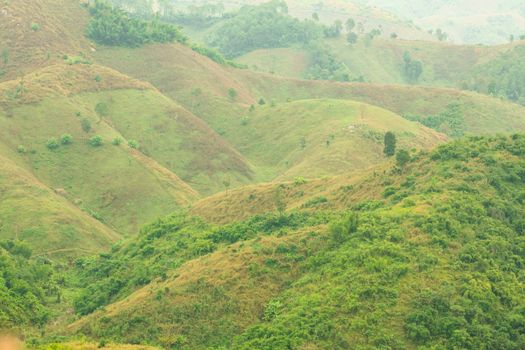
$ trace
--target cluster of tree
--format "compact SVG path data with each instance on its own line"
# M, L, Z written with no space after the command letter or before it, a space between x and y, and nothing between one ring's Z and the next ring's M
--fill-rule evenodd
M0 330L18 327L41 327L46 323L50 315L48 304L60 301L60 290L55 280L52 266L45 261L32 258L32 252L27 246L20 242L14 241L0 241Z
M219 20L228 18L231 14L225 13L225 9L222 3L216 4L192 5L188 7L187 11L174 13L164 14L163 19L186 26L190 26L203 29L208 27L218 22Z
M275 0L258 6L244 6L230 18L225 21L221 26L208 40L209 44L217 48L228 58L232 58L256 49L265 48L287 47L293 44L307 44L323 37L323 27L311 20L300 21L288 15L288 8L284 1Z
M310 64L305 75L306 79L321 80L329 80L342 81L346 82L351 81L350 75L350 71L346 65L335 57L330 50L318 42L313 42L306 46L309 57Z
M432 29L427 32L432 35L433 35L440 41L446 41L448 38L448 34L441 29L439 28L434 31Z
M492 95L503 97L515 102L525 105L525 46L517 46L507 52L503 53L497 58L474 69L462 84L463 88Z
M405 51L403 57L404 66L403 67L403 73L405 77L408 82L413 83L417 82L419 78L423 71L423 66L421 61L412 59L411 54L407 51Z
M107 45L136 47L147 43L158 42L163 43L177 41L184 43L187 39L176 26L161 22L157 17L150 21L133 18L121 9L109 5L103 1L95 1L89 8L91 16L87 29L87 33L88 37L101 44Z
M444 111L436 115L432 115L425 117L414 115L405 115L404 117L409 120L418 122L426 126L455 138L463 136L465 132L466 128L464 117L460 105L456 103L453 103L448 105Z
M222 244L229 244L254 238L256 234L271 234L279 231L284 227L301 227L313 224L327 223L326 216L318 214L297 213L285 216L281 205L276 202L276 208L278 212L252 218L242 222L217 227L206 223L202 220L183 213L176 213L144 227L138 238L123 245L114 248L110 254L102 254L97 257L80 258L76 263L75 278L81 291L73 302L77 314L85 315L127 295L137 288L146 284L156 278L166 278L166 272L181 266L184 262L215 251Z

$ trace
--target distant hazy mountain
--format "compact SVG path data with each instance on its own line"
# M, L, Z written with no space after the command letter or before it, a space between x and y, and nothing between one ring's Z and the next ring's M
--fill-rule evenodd
M490 1L468 0L432 0L428 1L416 0L350 0L361 4L375 6L385 9L400 17L412 20L417 24L427 29L435 29L440 28L449 34L449 38L455 42L495 44L508 41L511 35L518 36L525 34L525 2L521 0L500 0Z

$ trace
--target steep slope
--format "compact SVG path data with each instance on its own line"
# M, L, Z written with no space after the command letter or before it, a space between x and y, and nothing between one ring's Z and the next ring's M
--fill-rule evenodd
M125 49L101 49L96 54L96 59L102 63L132 76L148 81L196 115L204 120L216 131L230 141L225 131L233 125L238 125L248 113L249 106L262 98L269 104L272 100L279 103L296 100L326 98L356 100L381 107L403 116L412 117L421 120L447 114L451 108L457 105L461 112L459 133L470 133L474 134L525 130L525 109L518 105L488 96L446 88L435 88L415 86L309 81L279 77L269 74L255 73L247 69L235 69L221 66L183 46L175 45L151 45L137 50ZM453 135L446 120L441 127L435 127L440 131ZM234 89L237 94L235 98L231 98L228 93L229 89Z
M144 223L187 204L198 196L193 189L164 167L134 148L127 145L116 146L111 144L116 139L123 138L122 133L111 127L104 117L107 107L104 103L114 94L129 92L128 101L139 103L154 95L160 102L171 103L147 85L105 68L86 65L61 65L48 67L27 76L22 81L9 81L1 84L2 97L0 103L3 109L0 113L0 138L11 152L11 159L31 172L40 180L92 215L122 232L131 233Z
M417 153L406 165L381 168L382 175L372 174L340 192L339 211L331 209L260 216L242 222L213 228L196 219L166 218L145 229L138 242L125 244L112 254L84 265L86 276L92 276L91 270L126 271L137 279L145 270L134 269L145 255L144 266L157 273L149 284L73 324L70 331L122 341L131 340L200 349L212 347L287 349L292 348L392 348L441 347L521 349L524 340L523 291L524 282L520 267L523 263L525 136L515 135L511 137L469 138L439 147L430 153ZM106 292L107 285L92 285L89 295ZM184 238L184 243L173 252L167 242ZM177 264L166 270L171 256L180 257Z
M88 12L80 6L77 0L22 0L20 1L5 1L0 4L0 81L12 79L38 68L64 60L64 55L74 56L87 55L90 51L90 44L84 36L85 25L88 21Z
M2 194L2 200L0 204L0 239L14 239L26 242L33 250L35 254L46 255L75 256L93 254L109 248L120 236L86 213L79 209L62 196L60 192L51 190L36 179L28 171L17 166L7 158L0 156L0 190Z

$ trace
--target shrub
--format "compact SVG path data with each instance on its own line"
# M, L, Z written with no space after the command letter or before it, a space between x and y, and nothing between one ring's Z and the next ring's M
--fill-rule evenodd
M306 184L307 182L307 180L302 177L296 177L294 180L294 185L299 185Z
M139 143L135 140L129 140L128 143L128 145L130 148L137 149L139 148Z
M40 25L37 23L31 23L31 29L36 32L37 31L41 30L40 29Z
M118 137L117 137L113 139L112 142L113 145L117 146L121 145L123 141L122 138Z
M97 135L96 135L89 140L89 144L94 147L99 147L103 145L103 140L101 136Z
M353 212L346 217L342 220L331 225L330 228L330 232L332 239L336 242L342 242L346 241L349 236L353 233L357 232L359 224L359 217L357 213Z
M405 150L401 150L397 152L396 157L396 163L399 167L403 167L409 162L411 158L409 153Z
M61 136L60 143L63 145L68 145L72 143L73 142L73 138L72 135L68 134L64 134Z
M229 88L228 91L228 95L231 100L235 100L237 96L237 91L233 88Z
M46 147L51 150L57 149L60 145L57 139L53 137L49 139L48 139L46 143Z
M95 112L101 116L107 116L109 113L109 108L107 104L103 102L99 102L95 107Z
M27 151L25 147L23 145L19 145L17 148L17 152L21 154L25 154Z
M85 118L81 120L81 126L83 131L87 133L89 133L90 132L92 128L91 123L88 119Z

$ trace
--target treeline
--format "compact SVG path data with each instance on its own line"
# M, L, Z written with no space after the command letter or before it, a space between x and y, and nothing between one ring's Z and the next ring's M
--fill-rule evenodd
M288 15L288 8L284 1L275 0L258 6L244 6L235 14L231 18L227 19L221 27L209 38L209 42L212 46L217 47L227 58L232 58L257 49L266 48L288 47L293 44L306 44L323 37L323 27L310 20L301 21Z
M95 1L89 8L91 19L87 28L87 36L98 43L113 46L121 46L136 47L148 43L163 43L176 41L184 43L188 40L175 25L163 23L156 16L151 21L134 18L121 9L114 7L102 1Z

